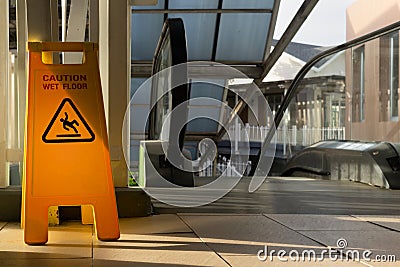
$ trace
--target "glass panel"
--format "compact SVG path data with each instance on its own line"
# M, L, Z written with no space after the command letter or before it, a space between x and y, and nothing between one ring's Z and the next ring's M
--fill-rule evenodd
M203 78L202 82L193 81L191 85L191 89L190 98L195 99L201 97L215 99L219 101L206 100L208 99L200 100L198 99L194 101L190 99L189 106L189 118L191 118L190 116L198 115L202 117L207 117L212 119L201 118L195 119L189 122L187 127L187 131L192 132L216 132L218 129L218 122L220 118L221 105L220 104L223 96L224 90L223 84L226 81L222 80L204 80Z
M193 160L198 158L198 152L197 150L198 142L185 142L184 144L184 148L188 150L189 152L190 150L191 157Z
M380 78L380 99L379 108L380 106L379 119L381 121L387 121L391 120L396 121L398 120L398 98L399 76L399 32L394 32L384 36L380 38L379 42L380 60L379 62L380 66L379 72Z
M300 82L280 124L277 129L277 142L286 148L287 155L291 154L295 146L299 148L311 145L322 140L345 140L362 141L354 146L348 147L354 150L365 149L367 142L390 142L394 144L400 144L400 133L398 125L398 90L399 62L399 36L397 31L347 50L339 52L316 63Z
M163 48L161 48L160 55L157 60L156 65L156 72L160 72L164 69L166 69L164 74L158 77L153 86L157 86L154 97L153 96L152 103L158 103L154 106L155 110L155 121L154 130L155 134L154 139L161 139L160 134L169 112L171 112L172 106L172 97L171 92L166 93L169 87L171 89L171 72L168 67L172 66L172 55L170 47L170 41L168 38L163 44ZM165 124L164 127L166 136L164 136L165 140L169 140L169 125Z
M142 89L141 94L135 95L134 99L131 103L130 116L130 120L131 134L143 134L143 126L147 117L149 112L150 98L150 90L146 91ZM140 86L147 79L141 78L131 78L131 98Z
M340 139L342 140L346 138L347 131L346 126L346 94L346 67L345 69L346 56L346 52L341 52L327 58L325 58L316 63L312 69L307 74L300 83L296 93L288 107L284 117L277 129L277 143L279 147L284 147L283 151L287 156L303 147L311 145L322 140ZM277 96L276 101L280 97ZM272 103L276 106L277 103Z
M399 95L398 91L399 87L399 33L397 32L391 36L390 41L390 97L391 119L394 120L398 120L398 103Z
M186 32L188 51L188 60L211 60L216 20L216 14L169 14L169 18L182 18L184 22ZM196 0L169 0L169 9L218 9L218 0L204 0L200 1Z
M131 56L132 60L152 60L154 55L155 51L161 32L164 19L164 14L132 14L131 31L132 32L131 39Z
M187 132L195 132L199 133L204 132L202 133L209 132L216 132L218 129L218 123L220 111L220 108L200 107L195 107L191 106L189 110L189 118L193 117L195 115L201 114L203 118L197 118L193 120L190 121L187 126Z
M352 61L353 69L353 90L352 95L353 93L352 104L352 120L358 122L363 122L365 114L364 113L365 97L364 78L365 74L364 67L365 54L364 50L364 46L361 46L353 51L353 63Z
M149 106L147 105L131 105L131 122L130 124L131 134L144 134L143 131L143 126L146 122L149 112Z
M152 60L154 55L155 50L158 42L164 20L164 14L132 14L131 27L131 56L132 60ZM132 7L132 10L160 9L164 9L164 1L158 1L158 4L155 6L136 6Z
M254 9L259 8L268 9L272 9L274 4L275 0L224 0L223 3L223 8L226 9L236 9L234 8L240 9L238 8L247 9Z
M136 167L138 165L139 157L139 152L138 154L139 149L140 141L138 141L134 140L136 141L131 141L130 147L131 147L130 153L131 167Z
M218 6L218 0L200 0L202 1L196 0L169 0L168 8L171 9L216 9Z
M131 90L130 97L132 98L134 94L135 94L137 90L146 80L146 78L131 78ZM147 99L139 100L140 103L145 103L149 104L149 99L145 98ZM135 101L138 101L136 97L135 96ZM150 92L148 92L149 97L150 96Z
M222 100L223 95L224 91L224 87L223 85L225 81L223 80L218 80L202 79L201 82L197 82L194 80L191 85L190 97L191 99L201 97L207 97L219 100Z
M211 60L215 29L216 21L216 14L169 14L169 18L182 18L184 22L187 40L188 54L188 60Z
M141 90L139 95L135 95L134 99L135 100L131 102L130 111L130 167L134 168L138 166L139 149L139 141L145 139L145 132L143 132L143 126L147 117L149 113L150 95L150 90ZM142 78L131 78L131 98L146 79Z
M222 14L221 17L217 49L216 60L239 61L262 61L264 53L267 35L270 23L270 14Z

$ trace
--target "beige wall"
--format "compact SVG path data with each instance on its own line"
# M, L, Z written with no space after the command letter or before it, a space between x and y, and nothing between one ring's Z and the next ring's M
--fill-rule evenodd
M347 9L346 32L347 40L351 40L355 38L389 25L400 20L400 0L358 0L352 5Z
M352 116L351 117L352 108L351 104L352 78L352 54L350 50L346 52L346 128L346 138L355 140L400 142L400 132L399 121L379 121L379 75L380 43L378 38L365 44L365 121L361 122L351 122ZM359 0L347 9L347 40L350 40L391 24L400 20L400 0Z

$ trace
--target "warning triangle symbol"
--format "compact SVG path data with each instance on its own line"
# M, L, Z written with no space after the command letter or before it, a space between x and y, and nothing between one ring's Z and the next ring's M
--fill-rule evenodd
M48 143L60 143L83 142L93 142L95 139L95 135L86 121L70 98L66 98L62 100L62 101L42 136L43 142Z

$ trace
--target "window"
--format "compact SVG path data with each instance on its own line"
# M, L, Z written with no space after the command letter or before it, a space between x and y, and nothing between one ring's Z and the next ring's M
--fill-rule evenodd
M353 86L352 109L352 118L353 122L361 122L365 120L365 50L363 45L353 51Z
M399 36L398 32L397 32L390 37L390 77L390 113L391 119L395 119L394 118L398 119L398 98L399 76Z
M380 78L379 82L380 88L379 96L380 108L380 121L398 120L398 100L399 92L398 94L399 80L399 34L396 30L396 32L388 34L380 38Z

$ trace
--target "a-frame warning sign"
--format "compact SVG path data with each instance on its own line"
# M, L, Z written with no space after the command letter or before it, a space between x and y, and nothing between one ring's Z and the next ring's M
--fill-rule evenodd
M86 121L73 102L70 98L66 98L62 100L62 101L42 136L43 142L48 143L59 143L82 142L93 142L95 139L95 135Z
M81 206L90 208L90 215L94 215L95 225L97 236L100 240L114 240L119 238L119 229L118 214L112 175L107 131L98 62L98 45L93 43L45 43L28 43L29 55L29 69L25 142L22 212L22 224L24 228L24 239L27 244L45 244L48 239L48 209L52 206ZM44 60L50 57L52 51L71 52L80 52L84 54L82 64L52 64L51 60Z

